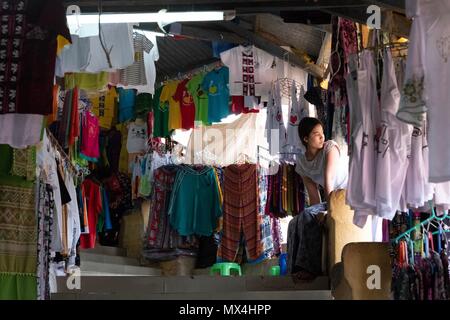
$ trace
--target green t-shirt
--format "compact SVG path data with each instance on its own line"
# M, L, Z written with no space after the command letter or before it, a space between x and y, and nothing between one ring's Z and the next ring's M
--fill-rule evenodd
M141 93L136 96L135 106L135 110L134 110L136 118L141 117L145 117L152 107L152 98L151 94L147 93Z
M209 124L208 119L208 97L207 93L202 88L202 84L205 74L201 73L194 76L186 85L187 89L192 96L196 107L195 121L201 121L202 124L207 125Z
M166 137L170 135L168 127L169 117L169 109L168 104L160 104L160 97L163 87L160 87L155 90L153 97L152 105L154 116L153 137Z

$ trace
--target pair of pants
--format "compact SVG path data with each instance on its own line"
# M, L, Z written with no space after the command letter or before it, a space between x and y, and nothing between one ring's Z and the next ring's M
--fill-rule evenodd
M288 273L294 273L300 271L306 271L315 275L320 275L322 271L322 233L323 229L316 217L319 213L327 210L327 202L322 202L322 203L311 206L307 208L301 213L293 218L290 222L288 228L288 237L287 246L288 256L287 261L288 269Z

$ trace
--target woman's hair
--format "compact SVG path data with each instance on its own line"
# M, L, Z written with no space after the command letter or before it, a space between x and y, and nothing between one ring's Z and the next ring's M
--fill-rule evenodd
M323 129L324 127L322 123L319 119L311 117L304 117L300 122L298 128L298 133L301 141L306 148L307 144L304 140L304 138L307 138L312 131L317 125L321 125Z

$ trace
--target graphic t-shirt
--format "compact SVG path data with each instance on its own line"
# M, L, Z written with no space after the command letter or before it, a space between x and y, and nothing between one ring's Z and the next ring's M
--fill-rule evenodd
M195 112L195 106L193 98L186 86L190 79L185 79L179 83L176 91L173 97L175 101L179 102L182 120L182 129L189 129L194 128Z
M169 112L168 103L161 103L160 98L161 93L164 87L158 87L155 91L152 102L153 113L154 117L153 132L153 137L165 137L169 136L168 121L169 123Z
M128 132L127 143L127 149L128 153L140 153L146 151L148 135L147 134L147 124L143 121L140 123L136 122L130 123Z
M176 92L179 82L180 81L169 81L163 88L160 98L160 103L168 103L169 109L169 130L179 129L182 128L181 114L180 107L179 103L172 98Z
M202 88L207 92L208 96L208 122L220 122L222 118L226 117L230 114L229 101L229 91L228 87L229 79L229 68L224 66L219 69L216 69L208 73L203 79Z
M92 104L92 112L98 117L100 126L101 128L110 129L116 120L116 113L117 107L116 109L118 95L116 89L112 86L107 92L99 95L97 95L90 99Z
M186 85L186 87L192 96L193 98L196 109L195 110L195 121L200 122L204 125L208 125L208 95L202 87L203 80L205 75L203 72L194 76Z

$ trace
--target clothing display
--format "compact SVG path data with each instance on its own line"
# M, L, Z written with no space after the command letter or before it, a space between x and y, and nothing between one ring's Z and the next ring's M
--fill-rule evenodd
M269 176L268 179L267 200L265 208L265 213L271 217L282 218L288 215L296 215L303 211L305 204L304 188L302 178L295 170L293 165L283 163L278 166L278 172Z
M280 86L278 82L269 92L269 101L267 107L267 114L265 130L265 134L269 145L270 153L272 155L276 154L281 151L285 149L287 142L287 135L283 120L283 112L281 102Z
M144 35L136 32L133 35L134 61L132 65L120 70L120 83L126 86L131 85L131 86L146 85L147 83L145 68L144 59L144 52L149 53L153 46L152 42Z
M254 46L249 46L245 47L241 45L223 52L220 55L222 62L229 68L230 72L229 80L230 86L230 94L237 96L256 96L263 97L263 101L267 101L270 89L271 82L275 79L274 57L268 53Z
M192 96L195 106L195 121L202 123L204 125L208 125L208 105L209 105L207 92L202 87L203 80L206 74L199 73L191 78L187 83L186 86L187 89Z
M346 195L346 200L350 207L355 210L354 221L355 225L362 227L365 225L368 216L375 215L376 210L375 187L376 171L374 137L375 136L376 126L374 114L377 113L376 84L376 77L373 53L369 51L364 51L361 56L358 69L357 57L354 55L350 57L349 66L350 72L347 76L346 80L350 111L350 118L351 142L349 146L350 158L348 185L348 189Z
M220 196L214 169L207 166L197 168L183 165L181 165L177 173L170 201L168 212L172 226L181 236L197 235L202 236L211 236L217 225L217 220L222 214L222 209Z
M176 91L173 97L175 101L179 102L182 120L182 129L190 129L194 127L194 125L196 110L193 98L186 86L190 79L185 79L179 83Z
M229 68L224 66L219 69L215 69L210 72L203 77L202 89L207 92L208 98L208 123L219 122L230 114L229 103L229 97L230 95L228 86L229 80Z
M147 133L147 124L142 121L136 121L129 124L129 130L127 138L127 151L130 153L138 153L145 152L147 148L147 142L148 138Z
M443 133L442 128L447 128L450 114L446 105L450 98L450 93L447 89L450 75L448 67L448 37L450 33L450 23L448 18L450 14L450 1L443 1L436 4L429 1L410 1L406 6L409 17L415 17L411 27L408 55L400 105L397 116L401 120L420 128L424 129L424 120L428 120L428 138L430 154L439 154L439 157L429 157L429 181L434 183L450 181L450 170L446 164L450 159L450 152L445 141L442 137Z
M261 223L258 213L258 199L257 186L258 186L256 165L252 164L244 164L240 165L231 165L224 168L223 229L218 257L225 261L241 263L242 259L238 255L242 240L245 244L245 255L248 260L255 260L260 256L263 251L261 243Z

